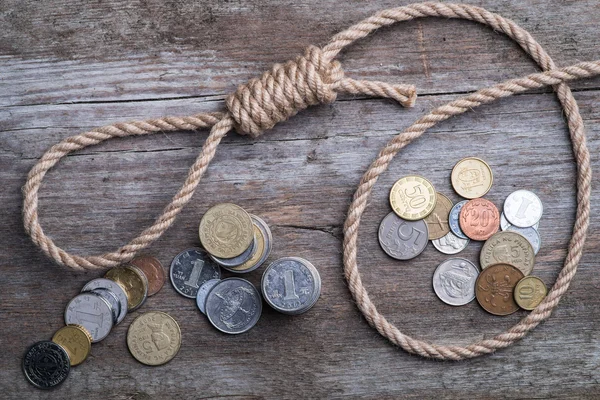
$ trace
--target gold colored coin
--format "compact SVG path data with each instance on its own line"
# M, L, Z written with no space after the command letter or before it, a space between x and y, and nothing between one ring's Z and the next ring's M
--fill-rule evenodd
M127 345L132 356L140 362L146 365L155 366L164 364L173 359L180 349L181 343L181 332L178 323L169 315L165 313L156 311L152 311L138 316L131 324L128 330L127 339Z
M450 232L449 221L449 215L453 205L452 201L444 195L438 192L436 194L436 204L434 210L425 218L428 228L428 236L429 240L435 240L444 236Z
M412 175L401 178L392 187L389 198L392 209L399 217L408 220L419 220L425 218L434 210L437 200L436 192L432 184L427 180L419 176Z
M451 174L451 182L456 193L465 198L470 199L478 198L483 196L491 189L493 181L493 174L489 165L484 161L478 158L472 157L461 159L454 167Z
M125 266L123 267L116 267L111 269L105 274L105 278L110 279L114 281L121 286L127 295L128 301L128 311L132 311L138 308L143 304L147 297L148 287L148 282L146 277L142 271L138 268L133 266Z
M92 338L89 332L82 326L74 324L70 324L63 327L56 332L52 338L52 341L64 348L68 355L70 360L71 366L75 366L80 364L87 358L91 351L91 344Z
M251 244L254 238L253 225L250 215L245 210L238 206L230 203L223 203L212 207L206 212L200 222L199 229L199 235L203 248L217 258L233 258L242 254Z
M232 270L237 272L241 272L253 267L261 258L264 253L265 249L265 238L263 235L261 230L254 224L254 233L256 241L256 249L252 257L244 263L236 267L231 268Z
M534 249L528 240L520 234L509 231L502 231L494 234L484 243L480 253L480 265L483 270L492 265L500 263L508 264L516 267L526 276L530 274L534 266L535 258Z
M539 278L534 276L526 276L517 283L514 292L514 298L519 307L526 310L533 310L540 304L547 294L547 288L543 281Z

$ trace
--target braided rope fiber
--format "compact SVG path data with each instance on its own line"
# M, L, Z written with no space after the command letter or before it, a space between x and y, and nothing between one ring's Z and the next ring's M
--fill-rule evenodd
M414 86L373 81L356 80L345 77L340 63L334 59L342 49L378 29L395 23L428 16L465 19L487 25L516 41L545 71L504 82L457 99L428 113L390 141L381 151L362 178L349 209L344 226L344 271L351 293L368 322L393 343L408 351L425 357L449 360L458 360L480 356L511 345L549 316L568 288L580 260L589 222L591 181L591 168L582 119L576 102L566 81L600 75L600 61L584 62L558 69L551 58L529 33L511 21L481 8L462 4L438 3L417 3L411 5L382 11L338 34L322 49L310 45L304 54L283 64L276 64L259 78L252 79L226 98L227 110L221 113L206 113L184 117L173 117L113 124L67 138L50 148L30 171L23 189L24 198L23 215L25 230L45 254L58 264L76 269L103 269L125 263L161 236L172 224L179 213L190 199L213 157L221 140L231 129L255 137L311 105L334 102L339 92L389 98L408 108L415 103L416 93ZM575 222L564 265L554 285L543 302L525 318L508 330L493 337L464 347L433 344L405 335L378 312L362 283L356 259L359 224L373 186L399 151L434 125L449 118L501 98L544 86L553 86L564 110L577 164L577 210ZM210 127L210 132L183 185L151 226L119 249L102 255L84 256L73 255L59 247L44 233L38 218L38 194L45 174L68 154L113 138L169 131L205 129Z

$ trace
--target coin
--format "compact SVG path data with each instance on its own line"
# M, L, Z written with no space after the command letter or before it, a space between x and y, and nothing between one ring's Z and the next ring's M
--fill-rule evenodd
M215 328L225 333L234 334L239 334L247 331L255 325L260 317L262 310L262 299L257 289L249 281L239 278L228 278L221 281L212 288L207 297L205 307L206 314L209 320Z
M199 227L199 234L202 245L206 251L214 256L222 258L231 258L241 255L251 244L254 237L252 220L248 213L239 206L229 203L215 205L207 211L201 220Z
M209 253L210 258L218 264L223 267L228 268L233 268L238 266L246 262L251 259L256 252L257 248L256 243L256 238L255 236L250 245L243 253L236 257L230 258L222 258L216 257Z
M117 324L121 322L125 317L127 313L128 309L128 299L127 295L125 291L119 284L112 280L104 278L98 278L90 281L82 288L81 292L85 292L90 291L97 288L105 288L109 290L116 295L119 300L120 306L120 311L119 316L117 319Z
M390 212L381 222L378 234L379 242L385 253L398 260L409 260L419 255L425 248L428 242L428 227L424 220L408 221L398 217L394 212Z
M516 302L522 309L529 310L535 309L547 295L547 288L543 281L539 278L534 276L526 276L519 281L516 286L514 292L514 298Z
M501 211L500 220L500 224L501 230L506 230L510 227L512 226L506 218L503 211L502 213ZM538 222L532 226L534 229L538 230L539 228L539 222Z
M525 237L529 241L532 246L534 251L534 255L536 256L540 249L541 245L541 238L539 232L533 227L522 228L512 225L505 230L518 233Z
M141 363L146 365L153 366L161 365L166 363L175 357L181 346L181 333L180 328L176 320L166 313L157 311L153 311L139 315L131 324L128 330L127 337L127 345L132 356Z
M154 257L146 255L142 255L131 260L130 264L140 269L146 277L148 281L148 297L152 296L158 292L163 286L166 279L166 275L163 267L159 260Z
M456 254L460 252L466 248L470 241L468 238L464 239L460 238L452 233L453 232L449 232L441 238L432 241L433 246L442 253L451 255L452 254Z
M229 269L230 271L238 273L245 273L250 272L260 267L264 263L271 253L273 240L271 231L268 225L260 218L254 215L251 215L254 227L254 232L256 240L257 248L255 253L250 260L239 266Z
M196 301L198 307L200 311L204 314L206 314L205 307L206 303L206 299L210 290L221 280L219 279L211 279L202 284L199 289L197 294Z
M505 264L495 264L485 269L480 273L476 283L476 297L480 305L488 312L492 314L502 316L511 314L517 311L519 307L514 299L513 292L516 285L523 277L523 273L519 270L511 265Z
M433 276L433 287L436 294L444 303L455 306L459 306L467 304L475 298L475 285L479 272L478 268L471 262L462 258L450 258L441 263L436 269Z
M28 349L23 358L22 367L24 373L28 381L36 387L42 389L50 389L59 385L68 377L70 370L70 363L68 354L66 350L58 344L51 341L41 341L33 345Z
M117 325L118 318L120 314L121 306L120 302L116 295L111 291L105 288L96 288L89 291L96 294L97 294L103 298L108 301L111 306L111 310L113 318L113 323Z
M436 204L437 198L435 190L432 184L423 177L413 175L401 178L394 184L390 192L389 199L392 209L397 215L405 220L419 220L424 218L434 210Z
M71 324L63 327L56 332L52 338L52 341L60 345L68 354L71 366L75 366L81 364L87 357L91 351L91 336L87 330L82 326L74 324Z
M535 225L541 218L543 211L543 206L541 201L537 195L530 191L524 190L517 190L509 195L504 202L504 212L505 216L510 223L518 227L529 227Z
M147 297L148 285L147 279L143 272L136 267L132 266L126 266L122 267L116 267L111 269L105 274L105 278L112 280L119 284L124 290L127 295L128 301L128 311L132 311L138 308L143 304Z
M296 257L284 257L273 262L264 271L261 282L261 287L264 299L271 307L280 312L287 314L297 315L308 311L317 301L320 295L321 285L321 281L320 276L316 268L309 261Z
M500 215L498 210L494 204L488 200L480 198L476 198L467 202L460 211L460 223L461 229L466 236L473 240L477 240L481 241L486 240L498 231Z
M517 268L525 275L529 275L533 268L535 260L533 248L527 239L518 233L507 231L503 231L497 233L485 242L481 250L480 257L480 265L483 270L492 265L501 263L513 265Z
M472 157L461 159L454 167L451 174L451 182L454 189L459 195L465 198L470 199L478 198L483 196L491 189L493 181L493 175L490 166L484 161L478 158Z
M110 332L113 326L113 321L112 308L109 302L97 294L89 292L85 292L78 295L69 302L65 311L65 325L74 324L83 326L90 334L92 338L92 343L98 342L105 338Z
M453 206L450 212L449 217L449 224L451 232L457 236L462 239L469 239L461 230L459 222L460 212L465 204L469 201L467 200L463 200Z
M433 240L438 239L450 232L449 221L449 215L453 205L452 201L444 195L438 192L436 194L437 198L434 210L424 219L428 227L428 239Z
M207 253L197 249L190 249L182 252L175 257L171 263L170 278L174 288L180 294L186 297L195 299L202 284L211 279L221 279L221 273L220 267L216 263L212 261Z

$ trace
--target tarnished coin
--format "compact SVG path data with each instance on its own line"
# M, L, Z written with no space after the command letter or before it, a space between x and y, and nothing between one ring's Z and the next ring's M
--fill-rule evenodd
M482 197L492 188L493 178L492 170L486 162L478 158L472 157L461 159L454 167L451 174L451 180L454 190L461 196L468 199L472 199Z
M504 213L507 220L513 225L520 227L529 227L535 225L541 218L543 211L543 206L541 201L537 195L530 191L524 190L517 190L509 195L504 202Z
M82 288L81 292L87 292L99 288L104 288L109 290L116 295L119 301L120 305L120 311L119 316L117 319L117 323L119 323L124 319L127 314L128 310L128 298L126 293L122 286L114 281L109 279L103 278L98 278L90 281Z
M469 238L461 231L459 220L460 216L460 212L465 204L469 201L467 200L463 200L453 206L450 212L449 219L449 224L451 232L460 238L465 239Z
M477 299L480 305L488 312L492 314L502 316L511 314L517 311L519 307L514 299L513 292L517 284L523 277L523 273L519 270L511 265L505 264L497 264L488 267L481 272L477 280L475 290Z
M71 300L67 306L65 312L65 325L74 324L83 326L90 334L92 338L92 343L98 342L105 338L110 332L113 326L113 319L112 308L109 302L99 295L91 292L86 292L78 295Z
M256 240L256 244L257 248L255 253L250 260L239 266L229 269L230 271L238 273L248 273L260 267L264 263L271 253L273 240L271 231L268 225L260 218L254 215L251 215L254 227L254 232Z
M467 304L475 298L475 286L479 271L477 267L471 262L462 258L451 258L446 260L439 265L434 273L433 280L433 287L436 294L440 299L447 304L455 306L459 306Z
M436 191L431 183L423 177L413 175L404 177L398 180L391 189L389 198L392 209L399 217L409 221L422 219L429 215L434 209L437 201Z
M143 272L136 267L132 266L126 266L122 267L116 267L109 270L104 277L114 281L122 287L127 295L128 301L128 311L132 311L140 307L145 301L147 297L148 285L147 279Z
M132 356L137 360L143 364L151 366L163 365L175 357L179 350L181 345L181 332L178 323L169 315L163 312L153 311L139 315L131 324L128 330L127 337L127 345Z
M214 261L221 266L225 268L233 268L238 266L250 260L257 250L256 238L255 236L250 245L243 253L236 257L230 258L222 258L216 257L209 253L210 258Z
M51 341L41 341L30 347L24 355L22 365L23 371L28 381L37 388L44 389L50 389L59 385L68 377L70 370L70 361L67 351L61 346Z
M428 242L428 230L427 225L424 220L408 221L399 217L391 211L382 221L379 228L378 236L380 244L385 253L398 260L409 260L419 255L425 248Z
M117 296L113 292L108 289L104 288L97 288L89 291L92 293L97 294L106 300L111 305L111 309L113 318L113 324L117 324L121 309L121 305L119 300Z
M224 333L235 334L239 334L247 331L253 327L259 319L262 311L262 299L257 289L249 281L239 278L228 278L221 281L211 289L206 300L205 307L206 314L213 326Z
M529 310L535 309L547 295L547 288L543 281L539 278L534 276L526 276L519 281L516 286L514 292L514 298L516 302L522 309Z
M204 314L206 313L205 309L206 301L207 296L210 291L221 279L211 279L202 284L199 289L197 294L196 301L198 307L200 311Z
M320 276L316 268L309 261L296 257L284 257L273 262L264 271L261 283L261 287L264 299L274 309L282 313L295 315L303 313L309 310L317 301L320 295L321 285L321 281Z
M486 240L498 231L500 218L499 212L495 205L487 199L477 198L467 202L460 211L460 223L461 229L466 236L473 240L481 241Z
M212 261L207 253L196 249L190 249L182 252L175 257L172 262L170 272L170 278L174 288L180 294L189 298L196 298L198 291L202 284L211 279L220 279L221 275L220 267L213 261Z
M232 258L238 256L248 249L252 242L254 237L252 220L249 214L239 206L229 203L215 205L207 211L202 218L199 227L199 232L200 240L204 249L215 257L226 258Z
M67 353L69 357L71 366L75 366L81 364L87 357L91 351L91 336L87 330L82 326L74 324L71 324L63 327L56 332L52 338L52 341L60 345Z
M166 275L163 267L159 260L154 257L146 255L142 255L137 257L130 261L130 264L140 269L146 277L148 281L148 297L152 296L160 291L164 284L166 279Z
M523 236L529 241L532 246L534 251L534 255L537 255L541 247L541 238L539 232L533 227L522 228L512 225L505 230L518 233Z
M481 250L480 257L480 265L483 270L494 264L509 264L514 266L520 270L524 275L529 275L533 268L535 260L533 248L527 239L518 233L507 231L503 231L497 233L485 242Z
M425 221L428 227L428 236L429 240L433 240L438 239L450 232L449 221L449 215L453 205L452 201L444 195L438 192L436 194L437 198L435 208L425 219Z
M512 226L506 218L503 211L502 213L501 211L500 220L500 226L503 231L508 229L508 228ZM532 226L534 229L538 230L539 228L539 222L538 222Z
M453 232L449 232L441 238L432 241L433 246L442 253L451 255L452 254L456 254L460 252L466 248L470 241L468 238L464 239L460 238L452 233Z

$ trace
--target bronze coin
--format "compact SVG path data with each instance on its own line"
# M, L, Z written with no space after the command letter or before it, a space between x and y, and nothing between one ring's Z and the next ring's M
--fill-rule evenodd
M500 216L498 209L491 201L482 198L478 198L469 201L464 205L460 212L459 221L461 229L466 236L473 240L483 241L486 240L499 230Z
M444 195L438 192L436 194L436 204L434 210L424 219L428 227L428 236L429 240L435 240L441 238L450 232L449 219L449 215L453 205L452 201Z
M131 260L130 264L139 268L146 276L148 280L148 296L151 296L157 293L163 286L166 279L166 275L163 267L159 260L154 257L146 255L142 255Z
M484 269L479 275L476 282L475 291L477 300L482 307L488 312L492 314L502 316L511 314L517 311L519 307L515 301L513 294L517 284L524 276L522 272L517 268L507 264L497 264Z

